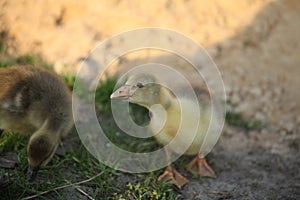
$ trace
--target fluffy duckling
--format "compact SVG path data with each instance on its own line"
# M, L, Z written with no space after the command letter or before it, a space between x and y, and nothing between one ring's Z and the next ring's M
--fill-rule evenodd
M72 116L71 97L70 92L60 79L46 70L38 67L28 66L15 66L7 68L0 68L0 129L7 130L23 133L27 133L31 135L27 146L27 150L29 166L27 173L27 178L30 182L34 180L40 167L46 165L52 157L56 149L61 138L66 135L71 127L73 121Z
M215 173L206 161L200 150L202 144L207 130L208 130L209 122L211 117L210 102L210 97L208 92L203 88L192 86L197 96L198 105L187 97L184 96L176 98L174 94L167 88L157 83L157 79L154 75L146 74L137 74L130 77L129 78L125 85L116 90L111 96L111 99L116 99L125 100L145 107L151 111L151 115L150 126L153 132L158 132L154 136L161 144L166 145L172 141L177 133L181 119L181 108L179 102L181 100L181 105L193 120L195 116L193 114L198 107L201 112L199 120L195 119L199 126L196 132L195 137L190 145L184 154L189 155L197 155L188 166L191 171L195 170L199 175L215 177ZM179 173L176 170L172 164L169 164L163 174L158 179L158 181L165 180L170 180L170 182L180 187L186 184L189 181ZM176 144L166 148L166 153L167 159L170 159L172 152L183 152L181 148L183 143L187 140L187 137L193 137L188 128L190 124L185 124L183 132L178 132L179 138L176 142ZM166 114L165 124L163 126L159 131L158 127L164 119L160 112L156 113L150 109L154 104L159 104L164 107ZM184 87L178 90L185 91ZM190 119L184 122L189 123Z

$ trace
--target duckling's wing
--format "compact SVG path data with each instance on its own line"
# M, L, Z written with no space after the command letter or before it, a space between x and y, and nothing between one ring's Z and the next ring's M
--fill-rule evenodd
M29 89L26 84L24 84L21 82L20 82L13 87L3 99L2 102L2 109L15 113L24 113L29 106L30 104Z
M206 135L203 135L203 141L200 148L199 155L204 156L210 152L219 139L220 133L218 130L219 125L218 122L221 122L222 112L219 107L217 103L212 101L210 94L207 89L203 86L195 84L191 84L192 87L196 95L198 103L200 114L200 122L199 127L200 129L206 127L205 130L200 130ZM191 98L192 101L192 95L187 92L187 87L177 87L176 90L180 97L187 98L187 99ZM208 123L201 127L201 123ZM190 103L194 103L196 102L192 102Z
M29 105L30 104L29 93L29 88L26 79L29 74L30 73L24 73L24 68L18 67L10 67L12 68L2 69L0 71L0 84L1 82L0 90L1 88L0 97L0 109L15 113L23 113Z

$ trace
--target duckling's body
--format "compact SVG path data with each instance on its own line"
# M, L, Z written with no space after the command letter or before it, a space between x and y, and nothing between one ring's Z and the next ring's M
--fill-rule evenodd
M26 133L31 135L27 147L28 159L31 171L29 169L29 179L34 179L34 177L39 167L47 164L53 155L60 139L67 134L72 124L72 120L71 97L68 88L55 76L49 72L41 68L29 66L17 66L6 68L0 68L0 128L6 130L14 131L22 133ZM32 169L36 171L35 173L32 173Z
M182 120L181 117L181 109L184 109L186 113L189 113L189 118L194 119L199 117L195 111L196 106L194 102L188 99L180 99L181 105L179 105L177 101L172 102L166 110L166 114L167 118L164 126L159 133L154 136L161 144L165 145L170 143L178 133L178 140L176 140L176 144L172 145L172 150L176 153L181 153L185 147L185 142L192 140L192 142L187 149L184 154L189 155L194 155L199 153L201 144L202 144L206 132L208 128L210 116L206 110L202 110L199 121L197 125L202 127L198 129L197 134L194 134L195 130L195 121L193 120L186 119L184 124L182 124L184 130L184 134L178 131ZM159 121L164 117L154 113L152 118L151 116L150 126L155 133L159 129L161 124Z
M203 144L204 138L207 134L208 127L211 119L211 110L209 93L204 89L197 86L193 86L193 90L195 91L197 97L196 101L184 94L186 89L185 87L180 88L178 93L182 92L183 95L175 97L173 93L167 88L156 83L156 78L151 75L145 74L131 76L125 85L113 93L111 97L113 99L126 99L133 103L136 103L149 109L152 113L151 117L150 126L156 139L163 145L171 144L167 149L167 157L170 157L171 152L180 153L184 152L187 155L197 155L196 157L189 166L190 169L197 168L198 174L202 175L215 176L213 170L209 167L204 158L203 152L201 152L201 147ZM180 187L187 183L188 181L176 171L170 163L165 172L158 178L161 180L171 179L173 183ZM152 106L157 104L161 105L164 109L166 113L154 111ZM215 139L211 139L207 136L206 143L215 143ZM185 116L184 123L181 123L183 115L182 111L189 114ZM166 120L162 128L162 120ZM196 124L198 127L198 129L194 129ZM176 135L176 141L174 139Z

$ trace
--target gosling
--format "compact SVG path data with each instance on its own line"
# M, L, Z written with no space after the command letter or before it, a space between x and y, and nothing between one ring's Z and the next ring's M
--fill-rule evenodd
M179 102L182 102L181 106L190 114L191 119L194 117L195 109L201 110L201 114L198 121L199 127L197 130L196 135L191 144L185 152L186 155L196 155L195 159L188 165L188 169L204 176L215 177L215 173L205 160L204 156L200 150L207 132L211 116L210 103L210 97L208 92L203 88L196 86L192 86L197 96L198 104L195 104L192 100L187 97L177 97L167 88L157 83L157 78L151 74L142 74L144 73L131 76L125 84L118 89L111 95L111 99L127 100L128 101L139 105L151 110L151 106L158 104L164 107L166 114L166 120L164 125L160 131L157 127L160 121L164 120L163 116L159 113L151 112L150 127L155 134L154 137L163 145L169 144L173 139L177 133L181 119L181 108ZM167 180L176 185L180 188L189 181L177 171L173 165L169 163L165 171L158 179L158 181ZM187 128L184 132L180 132L179 139L176 144L166 149L166 155L169 160L173 152L177 153L182 152L181 148L188 137L193 137L194 131ZM208 145L214 145L216 140L209 138L209 134L207 138ZM194 120L186 120L185 123L189 123ZM186 91L183 86L179 91ZM190 124L185 124L184 127L190 127Z
M6 68L0 68L0 132L7 130L31 135L27 147L27 153L29 165L26 178L30 181L34 181L41 166L45 166L50 160L55 152L59 142L62 137L66 136L71 127L73 122L71 97L70 92L66 85L57 77L43 68L30 66L15 66Z

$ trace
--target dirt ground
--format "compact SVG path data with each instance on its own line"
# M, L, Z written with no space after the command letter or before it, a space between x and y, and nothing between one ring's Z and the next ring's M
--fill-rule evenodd
M33 52L39 54L50 63L54 63L55 70L59 73L74 73L78 67L80 59L87 56L90 51L100 42L118 33L140 27L163 27L176 30L192 38L207 49L220 70L226 86L226 92L231 103L228 106L228 110L239 112L246 118L253 118L261 121L265 124L262 130L254 130L246 131L240 128L226 125L223 135L214 150L210 161L218 176L216 179L192 179L180 192L187 199L300 199L300 96L299 90L300 82L300 2L296 0L242 0L238 1L230 0L174 1L170 0L162 1L127 1L123 0L105 1L78 1L72 0L60 1L56 0L34 1L0 0L0 37L8 47L4 49L8 54L16 56ZM150 61L147 59L139 59L139 62ZM175 61L166 61L171 63Z

